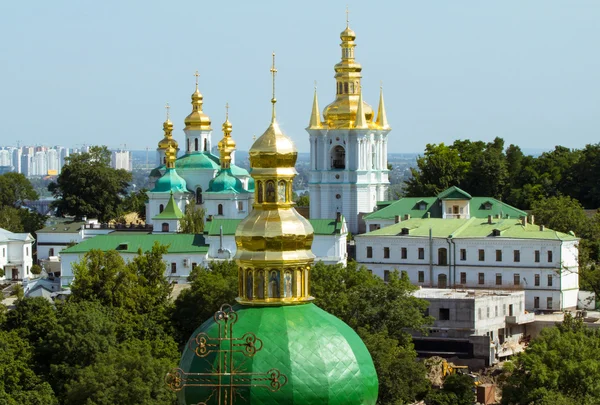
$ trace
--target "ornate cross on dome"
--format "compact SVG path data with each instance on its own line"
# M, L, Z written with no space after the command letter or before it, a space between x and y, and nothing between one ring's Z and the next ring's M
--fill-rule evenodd
M273 105L272 110L272 118L275 119L275 104L277 100L276 101L275 92L275 79L277 71L276 67L275 66L275 54L273 51L272 56L272 66L270 70L270 71L272 75L272 99L271 101Z
M347 28L349 28L349 9L347 4L346 9L346 18Z
M194 75L196 79L195 78L196 90L198 90L199 81L199 77L200 75L198 71L197 69Z
M166 103L165 107L166 111L166 120L168 121L170 118L170 107L169 103Z
M213 369L212 373L187 373L178 367L167 374L165 381L171 390L178 391L186 387L198 387L207 388L212 391L207 400L196 405L216 404L221 405L229 405L235 403L237 398L245 399L243 395L244 387L261 387L276 392L288 383L288 377L275 368L271 369L263 373L244 372L243 367L246 358L253 358L263 347L263 341L251 332L236 337L233 327L239 317L230 305L225 304L214 315L215 322L219 325L219 336L212 337L205 333L200 333L188 343L188 347L195 352L196 356L211 362Z
M229 105L230 104L226 103L226 120L227 122L228 118Z

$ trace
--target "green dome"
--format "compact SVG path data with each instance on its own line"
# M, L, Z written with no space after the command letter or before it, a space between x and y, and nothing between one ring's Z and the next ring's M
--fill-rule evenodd
M255 191L255 182L254 178L250 177L248 183L248 191Z
M378 380L370 354L359 336L347 325L336 317L310 303L302 305L290 305L266 307L253 307L237 305L224 321L217 316L220 312L197 329L188 343L181 359L180 368L169 381L172 388L179 389L178 397L180 405L219 404L218 396L234 395L237 403L252 405L282 404L323 405L375 405L378 394ZM225 352L231 348L233 353Z
M242 193L246 192L241 181L237 177L233 176L230 169L224 169L219 172L217 176L212 179L209 183L209 187L207 192L222 193Z
M213 155L208 152L195 152L193 153L187 154L179 158L175 161L175 165L176 169L180 170L193 169L211 169L216 170L220 169L219 160L216 156Z
M234 165L236 164L231 164L231 171L233 175L238 176L250 176L248 171L245 169L241 167Z
M154 190L153 188L152 192L164 192L183 193L188 192L185 180L180 176L178 174L175 169L170 168L166 170L165 174L163 176L156 180Z

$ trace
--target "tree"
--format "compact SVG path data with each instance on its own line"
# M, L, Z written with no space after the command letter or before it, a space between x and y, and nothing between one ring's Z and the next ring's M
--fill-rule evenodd
M304 194L297 199L296 204L297 206L302 207L306 207L310 206L310 197L308 194Z
M92 217L97 218L101 221L106 222L117 217L119 213L123 199L127 192L128 184L131 180L131 173L121 169L114 169L110 166L111 152L104 146L92 146L90 152L69 156L56 182L51 183L48 188L57 199L53 204L58 216L71 215L79 219L86 217Z
M41 274L42 268L40 265L36 264L33 264L30 270L31 274L36 275L37 275Z
M25 200L37 200L39 197L31 184L23 174L14 172L10 172L0 175L0 207L8 206L11 207L20 208L23 204Z
M0 208L0 228L3 228L9 231L18 233L24 231L24 230L20 214L21 209L10 206L4 206Z
M191 199L189 203L186 206L184 217L180 221L180 233L195 234L201 234L204 230L204 220L206 213L204 208L196 206L195 199Z
M138 217L143 220L146 220L146 204L148 200L147 189L143 188L135 192L130 193L124 198L122 206L122 211L125 213L133 212L137 213Z
M572 179L577 179L572 183L571 195L578 199L585 208L595 209L600 207L600 143L595 144L588 144L581 152L579 160L572 167Z
M554 230L565 233L572 231L577 235L581 235L586 229L588 219L582 206L577 200L567 196L556 196L534 202L532 209L536 222L543 224Z

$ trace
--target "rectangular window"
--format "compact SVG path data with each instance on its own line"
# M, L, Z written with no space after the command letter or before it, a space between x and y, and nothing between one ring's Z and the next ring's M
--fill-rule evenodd
M539 307L539 301L540 301L539 297L534 297L534 308L538 309Z
M520 284L520 275L519 273L515 273L513 277L513 282L514 286L519 286Z
M479 261L485 261L485 250L483 249L479 249L478 253L479 257Z
M29 249L30 248L26 247L26 253L27 257L29 254Z
M534 259L536 263L539 263L540 261L540 252L539 250L535 250L534 255Z
M498 262L502 261L502 250L496 250L496 261Z
M176 273L177 269L177 264L173 262L172 264L171 262L171 273Z
M482 285L485 284L485 274L483 273L478 273L478 284Z
M373 271L370 269L367 270L370 275L372 275Z
M384 270L384 281L387 282L389 281L390 275L390 271L388 270Z
M482 320L480 319L482 319L482 309L480 308L478 308L478 319Z
M487 318L490 318L490 307L487 307L486 310Z
M553 253L550 249L548 252L547 250L547 255L548 261L549 263L553 262Z
M439 311L439 320L450 320L450 312L449 308L440 308Z
M193 262L192 263L192 269L196 268L197 267L197 263Z
M498 307L496 304L495 309L495 317L498 317L499 313L498 312Z
M390 258L390 248L388 247L384 247L384 258Z
M502 285L502 274L500 273L496 273L496 285Z
M503 316L506 316L506 304L503 304Z
M419 271L418 274L418 282L420 283L424 283L424 271Z
M418 248L418 257L421 261L422 260L425 258L424 248Z
M513 254L514 258L514 262L520 262L520 250L514 250Z
M238 201L238 211L240 211L240 212L244 210L244 206L242 201Z
M467 260L467 253L466 249L460 249L460 260L463 261Z
M461 272L460 275L460 282L463 286L464 285L467 283L467 276L466 272Z
M373 250L371 246L367 246L367 250L366 255L367 253L367 258L372 258L373 256Z
M536 286L540 286L540 276L539 274L535 274L534 277L534 285Z
M553 310L553 302L552 297L547 297L547 309L551 310L552 308Z
M401 259L407 259L407 249L406 247L402 247L401 250Z
M547 278L547 283L548 287L552 287L553 283L553 277L552 275L548 275Z

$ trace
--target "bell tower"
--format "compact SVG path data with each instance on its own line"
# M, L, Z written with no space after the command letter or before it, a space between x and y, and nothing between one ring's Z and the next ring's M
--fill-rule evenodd
M310 218L318 219L335 218L338 212L346 217L350 233L360 233L365 231L364 226L359 219L360 214L374 212L377 200L385 200L389 183L387 164L387 136L391 129L388 123L381 88L378 112L376 117L372 107L363 100L361 82L362 67L355 59L355 32L351 30L347 19L346 29L340 34L342 55L340 62L335 65L336 99L324 109L322 118L319 110L316 87L314 95L313 106L308 128L310 147L310 175L309 179L310 205Z

